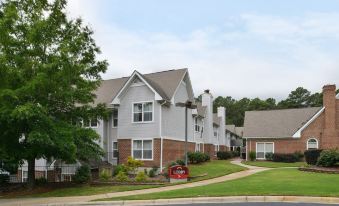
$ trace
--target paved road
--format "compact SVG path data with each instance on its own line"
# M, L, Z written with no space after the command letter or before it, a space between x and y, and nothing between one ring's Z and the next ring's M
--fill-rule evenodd
M329 204L320 204L302 203L278 203L274 202L276 203L226 203L208 204L185 204L185 206L330 206ZM179 205L170 205L173 206L184 206L183 204ZM334 205L333 203L332 205Z

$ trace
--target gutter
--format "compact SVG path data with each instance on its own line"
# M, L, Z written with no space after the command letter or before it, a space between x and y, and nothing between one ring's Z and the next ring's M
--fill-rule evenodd
M160 145L161 149L160 150L160 170L162 173L163 167L163 143L162 128L162 106L166 104L167 102L168 101L163 101L165 102L161 103L159 109L160 107L159 112L159 131L161 144Z

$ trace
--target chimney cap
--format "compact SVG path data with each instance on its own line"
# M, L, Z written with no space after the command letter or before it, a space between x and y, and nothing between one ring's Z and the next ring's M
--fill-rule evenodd
M204 92L209 94L211 92L209 91L211 90L207 89L205 90L204 91Z
M334 90L335 92L336 88L336 85L334 84L328 84L323 86L323 90Z

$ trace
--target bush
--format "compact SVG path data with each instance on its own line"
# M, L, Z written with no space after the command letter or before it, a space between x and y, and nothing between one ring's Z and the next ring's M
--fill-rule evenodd
M135 178L136 181L139 182L145 182L147 179L147 177L145 173L143 172L139 172Z
M230 152L226 151L220 151L218 152L217 153L217 158L220 160L226 160L232 157L234 155Z
M256 152L252 151L249 153L249 155L250 161L254 161L256 158Z
M153 169L153 168L149 171L148 175L150 178L151 176L151 178L156 176L156 171L158 171Z
M7 174L0 174L0 185L1 185L5 184L9 182L9 175Z
M47 184L47 179L44 177L39 177L41 178L37 178L35 181L36 185L39 186Z
M240 155L240 151L236 150L237 151L231 151L231 157L239 157Z
M293 154L283 154L275 153L274 155L273 153L272 160L274 162L281 162L290 163L297 162L296 156Z
M305 160L308 163L306 164L312 165L316 165L321 152L323 151L321 150L307 150L304 152Z
M209 155L205 154L206 153L196 152L188 152L187 155L188 157L188 161L192 164L196 164L201 163L207 161L211 160L210 159Z
M269 152L271 153L266 153L265 155L265 159L269 161L272 161L273 159L273 153Z
M299 162L300 160L301 162L304 157L304 155L301 151L297 151L294 153L296 160L297 161Z
M73 178L76 183L86 183L90 181L91 177L90 167L87 165L83 165L79 167L76 172L74 176L74 178Z
M128 171L132 172L135 175L138 168L142 166L143 166L143 162L141 160L137 160L131 157L128 157L127 164L126 166Z
M102 169L102 170L99 175L99 179L102 181L107 181L112 177L109 170L105 169Z
M120 172L116 175L115 179L118 181L123 182L129 181L127 180L129 179L125 172L121 171L118 171Z
M318 158L317 165L326 167L330 167L334 166L337 162L339 158L339 154L337 150L331 149L333 150L325 150L320 153L320 157Z
M113 172L113 176L116 176L120 171L124 171L122 172L127 173L128 172L126 166L123 164L119 164L121 165L117 165L114 169Z
M181 159L177 159L179 160L176 160L176 164L183 166L185 165L185 161Z

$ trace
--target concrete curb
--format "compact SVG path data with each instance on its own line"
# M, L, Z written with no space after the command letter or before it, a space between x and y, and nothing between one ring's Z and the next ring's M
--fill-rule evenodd
M333 197L317 197L295 196L230 196L226 197L210 197L188 198L167 199L149 200L143 200L121 201L111 201L89 202L68 203L56 204L46 204L46 206L64 206L87 205L125 205L129 206L148 205L166 205L181 204L214 203L233 203L256 202L275 202L298 203L309 203L332 204L339 204L339 198Z

